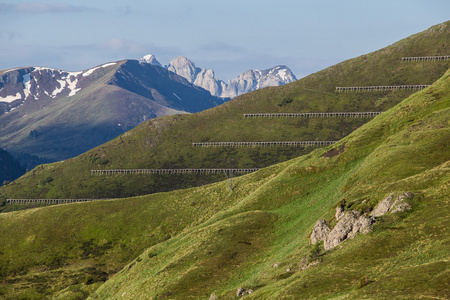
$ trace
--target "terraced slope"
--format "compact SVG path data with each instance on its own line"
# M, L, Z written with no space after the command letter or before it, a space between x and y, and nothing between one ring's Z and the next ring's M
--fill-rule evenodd
M285 119L244 119L243 113L275 112L329 112L352 111L385 111L415 91L394 91L351 93L335 93L335 86L422 84L430 84L442 76L449 66L450 61L402 62L402 56L441 55L450 53L450 22L445 22L378 51L349 60L285 86L268 88L243 95L215 108L191 115L177 115L151 120L113 140L74 159L38 167L7 187L0 189L0 195L12 198L104 198L134 196L195 186L224 179L224 175L209 176L177 175L163 176L159 175L135 176L91 177L90 169L133 168L237 168L264 167L310 152L312 148L192 148L192 142L253 141L339 140L363 124L368 119L338 118Z
M233 180L233 191L229 190L227 181L195 188L132 198L55 206L0 214L0 272L2 279L0 294L5 299L25 297L44 298L52 296L58 299L85 298L90 294L90 299L208 299L212 295L218 299L235 299L237 290L241 288L254 291L245 297L250 299L373 298L446 298L449 293L449 214L450 152L450 71L432 86L411 96L332 146L314 152ZM330 251L310 246L309 235L318 219L334 220L335 207L345 202L344 209L369 213L382 198L391 193L398 194L406 190L416 195L410 201L411 211L377 217L371 233L356 236ZM302 269L308 262L317 260L318 264Z

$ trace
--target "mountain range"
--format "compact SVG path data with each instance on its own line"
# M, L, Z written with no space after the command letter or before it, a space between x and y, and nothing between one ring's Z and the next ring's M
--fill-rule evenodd
M226 83L222 80L216 79L214 71L210 69L203 69L196 67L194 63L185 57L181 56L172 60L167 67L167 69L185 78L190 82L207 90L214 96L225 98L232 98L262 88L270 86L280 86L297 80L295 76L287 66L278 66L265 70L249 70ZM155 63L160 64L151 56L145 56Z
M75 156L107 141L149 119L165 115L197 112L221 104L224 100L210 95L207 91L189 83L183 78L161 67L149 64L142 64L135 60L125 60L106 64L81 72L69 72L47 68L34 67L0 71L0 144L14 153L28 153L55 161Z
M0 71L0 145L19 157L27 159L22 162L31 168L38 162L45 162L66 159L80 154L111 139L145 121L157 117L173 114L194 113L224 103L228 98L215 97L203 89L213 83L226 86L212 76L209 81L205 79L199 85L199 80L193 80L182 70L187 66L177 62L182 61L191 67L195 65L184 58L175 58L166 69L150 54L138 60L126 60L108 63L80 72L69 72L50 68L38 67L19 68ZM273 84L272 75L268 74L255 83L254 77L241 79L250 83L239 91L235 89L236 93L241 93L267 85L269 81ZM277 84L286 83L296 78L292 75L285 81L278 80ZM200 73L204 71L194 67L194 71ZM282 69L276 74L286 74ZM214 73L208 69L207 74Z
M401 57L412 56L448 55L450 48L450 22L445 22L375 52L345 61L290 84L247 93L221 105L198 113L162 117L147 121L117 138L73 159L38 167L0 189L0 201L3 211L24 209L25 205L6 203L6 198L72 198L121 195L140 189L141 196L48 206L0 214L0 296L5 299L353 299L447 299L449 294L450 266L448 248L450 244L449 217L450 78L449 59L406 62ZM230 179L224 176L212 184L198 173L184 179L178 174L133 174L91 176L91 169L205 167L247 167L253 164L270 165L250 174ZM288 159L292 154L275 147L259 148L193 148L192 142L221 141L268 141L279 140L337 140L334 144ZM280 119L247 119L242 114L254 112L328 112L345 110L351 112L377 111L382 113L372 120L336 118ZM403 84L430 85L419 91L394 90L335 93L336 86L398 85ZM188 189L145 195L146 187L154 181L161 185L184 180Z
M447 49L441 45L450 45L449 25L444 23L379 50L338 64L296 81L279 87L269 87L244 94L213 108L193 114L177 114L149 120L120 136L75 158L53 165L44 165L29 172L0 192L12 198L110 198L143 195L202 185L224 179L225 174L146 175L145 180L138 176L121 175L113 176L91 176L91 169L156 169L201 168L262 168L311 152L313 147L247 147L237 148L229 147L197 148L192 145L197 142L333 141L343 138L370 120L369 118L244 118L244 113L333 112L383 112L393 107L416 91L412 90L336 93L336 86L354 86L431 84L442 76L449 67L449 60L413 63L401 61L404 56L446 55ZM55 179L47 185L39 184L47 178Z

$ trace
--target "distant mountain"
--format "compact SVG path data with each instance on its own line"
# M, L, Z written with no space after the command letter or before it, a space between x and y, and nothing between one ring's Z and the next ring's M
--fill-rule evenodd
M12 181L16 179L25 173L25 168L22 167L18 161L11 156L8 152L3 149L0 148L0 186L6 181Z
M249 70L227 83L221 80L215 78L214 70L208 69L203 69L196 67L194 63L185 57L179 56L171 61L167 67L169 71L171 71L185 78L190 82L207 90L214 96L225 98L232 98L258 89L270 86L280 86L297 80L295 76L287 66L278 66L265 70ZM150 55L145 57L152 57L154 63L154 57Z
M198 112L216 106L226 100L212 96L205 90L190 83L184 78L162 67L150 56L146 56L140 60L126 60L108 63L80 72L69 72L50 68L36 67L19 68L0 71L0 146L17 153L27 153L55 160L65 159L78 155L123 133L148 119L173 114Z

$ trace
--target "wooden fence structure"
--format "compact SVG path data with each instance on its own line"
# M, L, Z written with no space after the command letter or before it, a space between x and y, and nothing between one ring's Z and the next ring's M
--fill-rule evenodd
M87 202L94 201L107 200L111 200L109 199L7 199L7 203L12 204L19 204L23 205L28 204L62 204L66 203Z
M187 168L185 169L115 169L95 170L91 170L91 175L107 175L130 174L224 174L245 174L255 172L259 170L259 168L237 168L233 169L215 168L207 168L197 169Z
M403 56L402 61L408 62L427 61L440 61L450 59L450 55L444 55L442 56L431 56L413 57L404 57Z
M201 148L208 147L308 147L316 147L327 146L335 143L338 141L273 141L269 142L201 142L193 143L193 147L203 147Z
M347 87L336 87L336 92L365 92L384 91L389 91L410 90L420 90L428 87L431 85L393 85L389 86L369 86Z
M328 112L326 113L322 112L320 113L248 113L244 114L244 118L326 118L339 117L362 118L371 118L377 116L383 112Z

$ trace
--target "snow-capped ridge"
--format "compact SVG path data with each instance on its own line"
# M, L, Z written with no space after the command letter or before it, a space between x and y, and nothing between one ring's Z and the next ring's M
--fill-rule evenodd
M86 70L75 72L69 72L51 68L39 67L20 68L5 70L0 73L0 102L12 103L16 101L32 99L37 100L43 97L54 98L61 97L68 97L76 95L82 88L84 80L102 68L112 67L120 62L109 62ZM164 68L184 78L190 83L203 88L210 92L214 96L224 98L232 98L251 91L269 86L276 86L286 84L296 80L295 76L288 67L281 65L265 70L249 70L241 74L227 83L215 77L214 71L210 69L203 69L196 66L194 62L183 56L177 56ZM138 60L141 66L148 64L160 67L162 66L153 54L146 54ZM13 104L14 108L18 103ZM8 84L8 88L3 89Z

